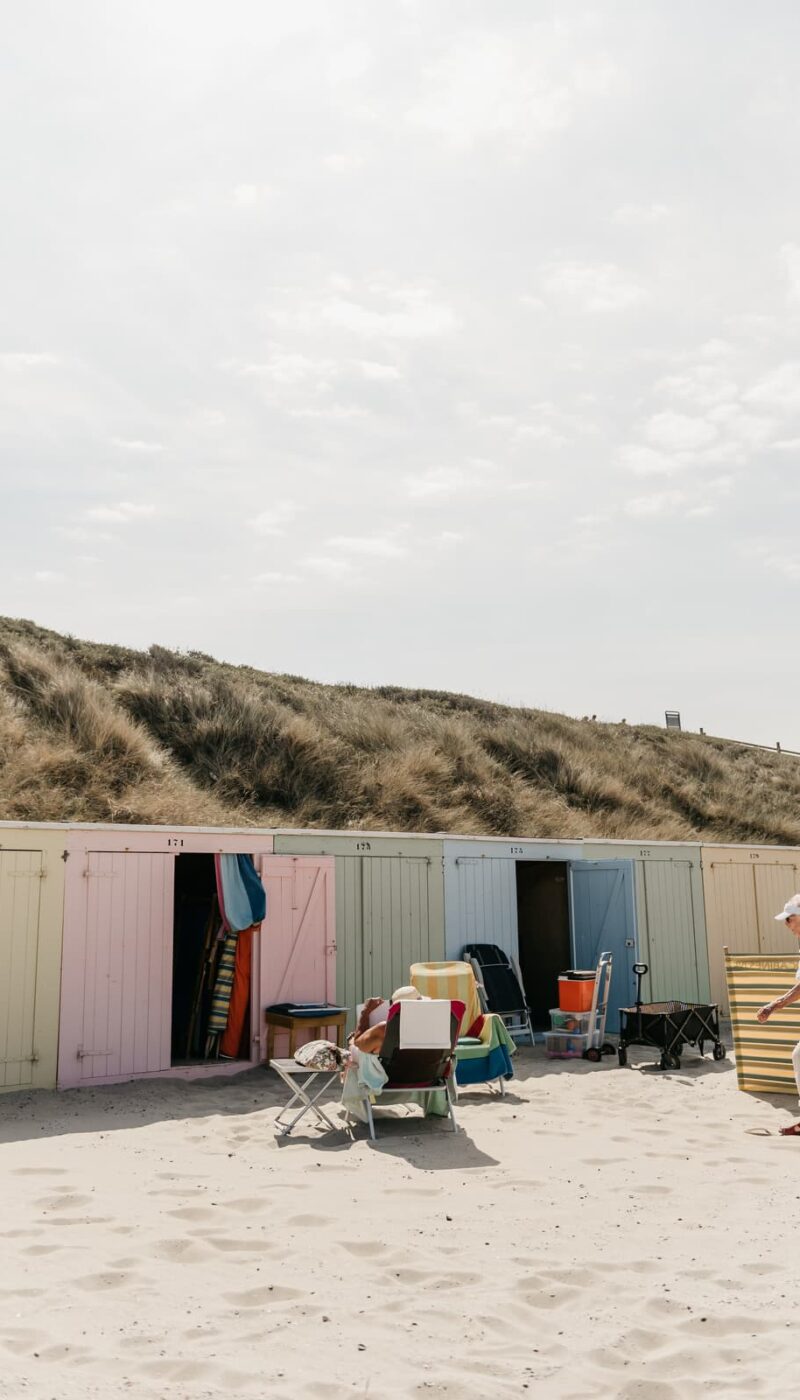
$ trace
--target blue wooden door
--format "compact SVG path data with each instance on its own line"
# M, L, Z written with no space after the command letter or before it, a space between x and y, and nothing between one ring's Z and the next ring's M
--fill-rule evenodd
M635 980L632 967L636 959L636 942L633 861L581 861L570 863L571 918L575 968L587 969L595 968L601 952L611 951L613 961L606 1029L611 1035L619 1032L619 1008L635 1003Z

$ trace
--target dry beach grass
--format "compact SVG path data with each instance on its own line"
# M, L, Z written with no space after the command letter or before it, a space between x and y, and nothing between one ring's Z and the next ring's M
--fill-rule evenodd
M4 819L357 828L526 836L685 839L800 844L800 760L707 738L646 727L598 723L535 710L518 709L442 692L329 685L227 665L197 653L179 654L155 646L145 653L66 638L27 622L0 619L0 814Z
M0 1396L36 1400L185 1400L416 1397L480 1400L512 1394L552 1400L678 1400L690 1394L754 1397L795 1391L793 1250L784 1245L797 1193L797 1149L790 1140L747 1134L785 1121L788 1101L755 1100L738 1093L730 1060L719 1064L687 1052L680 1072L662 1074L634 1050L629 1068L546 1061L541 1050L523 1049L507 1099L490 1101L483 1087L461 1095L457 1136L439 1122L385 1124L376 1143L310 1130L286 1141L275 1136L280 1096L274 1075L260 1068L231 1081L159 1082L6 1097L0 1102L2 1287Z

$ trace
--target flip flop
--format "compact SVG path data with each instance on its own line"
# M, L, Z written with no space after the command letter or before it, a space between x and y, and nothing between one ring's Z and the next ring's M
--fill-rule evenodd
M784 1136L796 1136L800 1137L800 1121L787 1127L779 1129L779 1135Z

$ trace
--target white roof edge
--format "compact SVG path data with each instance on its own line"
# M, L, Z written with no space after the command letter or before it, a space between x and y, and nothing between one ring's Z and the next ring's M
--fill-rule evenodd
M600 836L568 837L548 837L480 835L445 832L415 832L361 828L332 829L324 828L288 828L253 825L243 826L186 825L117 823L49 822L0 820L0 830L169 832L194 833L251 834L328 839L334 837L397 839L471 844L522 845L533 847L548 845L576 847L599 845L627 850L639 846L662 848L693 847L746 850L800 852L800 845L707 840L699 836L689 840L650 839L646 836L635 838L608 838Z

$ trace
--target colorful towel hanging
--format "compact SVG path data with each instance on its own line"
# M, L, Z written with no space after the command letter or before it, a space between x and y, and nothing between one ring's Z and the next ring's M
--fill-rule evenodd
M219 902L226 928L237 932L262 922L266 913L266 893L251 857L247 855L217 854L214 858Z
M238 937L238 931L228 931L225 936L219 960L208 1023L208 1037L220 1036L226 1029L234 979L236 952Z

